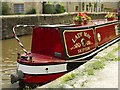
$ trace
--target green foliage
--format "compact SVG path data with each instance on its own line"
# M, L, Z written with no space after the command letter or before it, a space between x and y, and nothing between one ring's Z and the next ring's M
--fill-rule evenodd
M91 17L87 15L85 16L88 21L91 20Z
M87 74L90 75L94 75L94 69L93 68L89 68L87 71Z
M69 74L64 76L62 80L62 82L66 82L75 78L76 74L74 73L69 73Z
M89 7L93 6L91 5L93 4L89 3Z
M105 15L105 18L115 18L116 17L114 13L107 13L107 15Z
M65 9L63 5L59 4L47 3L45 3L44 6L44 13L47 14L51 14L60 13L64 13L65 11Z
M44 13L47 14L55 14L56 12L54 5L55 4L49 3L45 3L44 8Z
M105 65L103 61L96 61L98 62L94 62L92 66L94 68L92 69L98 70L103 69Z
M9 10L8 12L9 8L7 2L2 2L2 15L8 15L9 14Z
M37 9L33 8L28 12L26 13L28 14L36 14L36 10Z
M112 53L119 52L120 48L120 46L118 46L118 47L114 49L105 56L108 57L109 57L108 60L113 61L120 61L120 57L119 56L116 58L115 54ZM103 58L106 60L108 58Z
M105 65L103 60L99 61L97 61L93 63L87 65L85 70L83 71L88 75L94 75L95 70L99 70L104 68Z
M119 57L114 60L119 61L120 61L120 57Z
M56 13L64 13L65 11L65 10L64 6L60 4L56 4L55 7Z
M78 16L77 16L73 19L76 21L82 22L82 17Z

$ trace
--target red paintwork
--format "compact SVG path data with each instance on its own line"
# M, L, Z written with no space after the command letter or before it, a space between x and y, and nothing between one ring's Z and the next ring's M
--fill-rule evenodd
M101 37L101 41L98 41L98 46L100 46L108 42L116 37L115 28L115 24L110 24L112 25L106 25L101 27L97 27L96 30L96 34L99 33L100 33Z
M43 55L35 53L32 53L28 56L33 56L32 61L33 62L29 62L29 58L28 60L24 60L18 59L19 64L20 63L24 63L28 65L40 65L47 64L51 64L64 63L65 61L66 60L56 58L51 56ZM22 54L23 57L25 54Z
M52 81L65 74L66 73L68 72L64 72L62 73L52 74L50 74L46 75L48 74L44 75L35 75L37 76L29 75L25 74L24 79L25 77L24 82L29 83L44 83Z
M32 47L31 52L41 54L55 57L55 52L57 52L61 53L61 57L58 58L64 59L64 50L62 42L62 39L59 31L61 31L57 28L35 28L34 27L33 32Z
M83 54L92 50L95 49L95 44L94 33L93 29L86 29L82 30L79 30L75 31L77 30L72 30L68 31L66 30L64 34L64 37L66 41L65 40L66 47L66 51L69 53L67 53L69 57L71 57L77 55ZM86 43L86 45L84 46L82 46L81 41L83 39L85 39ZM79 46L78 47L75 45L79 44ZM78 39L76 41L76 35ZM87 49L88 48L90 49Z

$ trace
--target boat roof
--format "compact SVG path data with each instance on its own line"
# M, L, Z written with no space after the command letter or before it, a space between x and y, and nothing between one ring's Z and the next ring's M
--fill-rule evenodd
M46 28L51 27L55 28L56 27L64 27L71 26L75 26L75 24L50 24L46 25L39 25L39 27L45 27Z
M91 23L90 23L87 25L83 25L81 26L73 24L51 24L43 25L39 25L39 27L44 28L63 28L61 27L66 28L72 28L70 27L75 28L90 28L96 26L100 26L106 24L110 24L114 22L117 22L117 20L111 21L105 21L105 19L100 19L96 20L92 20Z

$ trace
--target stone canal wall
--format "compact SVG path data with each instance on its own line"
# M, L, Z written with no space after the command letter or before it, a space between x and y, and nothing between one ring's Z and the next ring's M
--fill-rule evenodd
M65 23L63 24L67 23L65 24L69 23L73 23L73 17L77 15L77 13L66 13L62 14L44 14L28 15L14 15L0 16L0 18L2 21L2 31L0 31L1 32L2 32L1 36L0 37L2 37L2 39L12 38L13 36L12 30L13 26L17 25L18 24L24 24L31 25L35 24L33 25L49 24L58 24ZM20 27L22 28L16 29L17 35L22 36L20 35L24 35L31 34L32 33L32 29L30 28L24 28ZM105 17L106 13L88 13L89 17L90 15L92 19L104 19L104 15Z

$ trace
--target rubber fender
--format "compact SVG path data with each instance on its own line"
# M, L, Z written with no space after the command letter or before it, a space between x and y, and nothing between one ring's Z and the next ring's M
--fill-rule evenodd
M19 70L15 73L17 74L12 74L10 75L11 81L12 85L13 84L18 81L22 79L23 79L24 75L22 71Z

